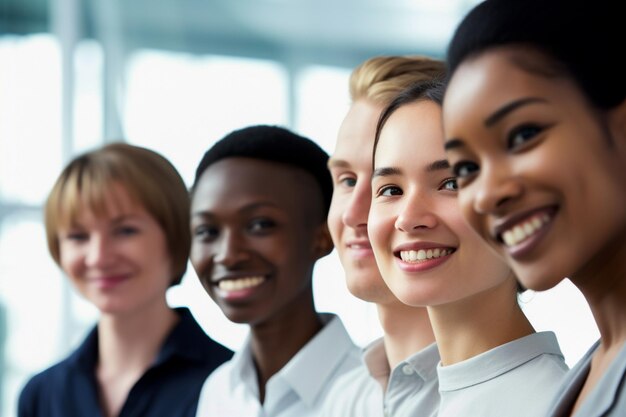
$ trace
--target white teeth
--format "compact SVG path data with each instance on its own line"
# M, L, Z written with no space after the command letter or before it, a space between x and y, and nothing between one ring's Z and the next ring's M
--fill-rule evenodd
M261 276L256 276L252 277L248 277L235 279L226 279L218 282L218 286L221 290L226 291L236 291L254 287L259 285L265 281L265 277Z
M506 246L514 246L525 240L534 234L550 221L550 216L544 213L544 214L533 217L520 224L518 224L508 230L503 232L501 236Z
M400 251L400 255L401 259L405 262L416 262L423 261L429 259L434 259L448 255L453 252L451 249L435 248L437 249L420 250L416 251L412 250L406 251Z

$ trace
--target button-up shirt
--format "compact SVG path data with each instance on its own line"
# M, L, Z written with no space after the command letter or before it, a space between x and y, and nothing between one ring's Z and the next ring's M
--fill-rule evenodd
M391 417L418 416L426 417L436 415L439 399L436 367L440 359L436 345L432 344L407 358L391 369L382 337L369 344L363 351L363 364L338 380L321 413L321 417L376 417L387 416Z
M219 367L207 380L202 389L197 413L197 417L296 417L319 416L320 409L335 379L359 365L359 348L353 343L339 317L324 313L321 318L326 324L282 369L268 380L265 389L265 398L262 405L259 400L258 380L253 360L249 336L241 350L235 354L232 360Z
M180 316L180 320L168 336L155 361L132 387L118 417L191 417L195 415L197 403L202 385L210 373L221 364L232 357L232 352L207 336L187 308L177 308L177 312ZM63 361L36 375L28 382L20 395L18 403L18 417L97 417L102 416L95 373L98 356L98 339L97 328L94 328L79 348Z
M541 332L529 335L497 347L466 360L447 366L438 365L439 382L441 399L439 417L477 416L484 417L524 417L545 415L568 368L565 363L555 335L551 332Z

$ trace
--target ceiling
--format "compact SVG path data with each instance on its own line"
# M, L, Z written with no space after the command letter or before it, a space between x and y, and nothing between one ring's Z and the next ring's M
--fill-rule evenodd
M49 31L59 27L58 22L72 22L80 36L115 42L127 51L145 47L196 53L213 53L244 56L266 57L296 64L315 62L351 66L370 56L382 54L425 54L443 57L446 45L458 21L479 0L131 0L0 0L0 33L14 33L19 34Z

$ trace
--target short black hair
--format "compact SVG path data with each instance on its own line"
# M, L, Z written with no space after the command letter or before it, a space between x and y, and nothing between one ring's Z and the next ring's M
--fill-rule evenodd
M200 178L209 166L225 158L238 157L243 157L280 163L303 170L312 176L318 185L321 193L324 211L323 218L327 216L333 192L332 178L327 167L329 156L320 146L310 139L295 133L283 127L267 125L255 125L233 131L221 139L206 151L196 170L194 182L192 188L192 194Z
M477 5L466 15L457 28L448 47L447 54L448 73L450 77L462 62L489 49L501 46L528 46L544 53L564 69L564 73L573 79L593 104L602 109L610 109L621 103L626 97L626 67L621 56L622 44L626 36L626 26L623 22L620 2L613 0L485 0Z

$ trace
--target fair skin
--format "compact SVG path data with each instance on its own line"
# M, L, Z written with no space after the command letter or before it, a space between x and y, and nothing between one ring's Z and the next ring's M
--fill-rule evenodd
M191 217L192 244L191 261L204 288L231 321L251 325L251 345L258 378L260 402L264 400L265 386L270 377L283 368L296 353L321 329L322 325L314 306L311 281L314 263L332 249L329 233L322 220L321 193L313 177L307 173L289 165L248 158L232 157L216 162L203 173L197 184L192 198Z
M403 360L435 341L425 308L408 306L398 300L391 292L380 276L369 240L367 229L367 220L371 198L371 189L370 182L372 171L371 157L376 125L382 107L370 101L363 99L355 101L346 115L339 131L335 151L329 161L329 168L333 179L334 187L333 197L328 218L328 225L345 273L347 286L351 293L362 300L376 303L379 317L384 333L384 343L391 370Z
M164 340L179 318L167 305L165 294L172 281L170 259L163 231L150 214L139 204L133 201L122 185L115 184L110 187L110 203L106 209L106 215L96 215L89 207L82 207L71 225L59 229L60 265L79 292L100 310L101 316L98 325L99 357L96 372L103 415L107 417L113 417L119 414L131 388L149 367L154 360Z
M626 187L623 180L623 168L626 162L626 103L606 112L595 110L574 82L566 76L552 77L520 67L517 63L524 59L540 68L550 68L547 57L531 50L511 47L486 52L462 64L452 78L446 97L444 111L447 156L459 176L460 202L464 215L473 228L509 263L524 285L539 290L550 289L567 276L582 292L589 304L601 334L601 344L594 357L588 378L574 407L575 411L603 374L626 341L626 279Z
M443 136L440 105L423 100L401 106L391 115L382 129L375 155L375 167L371 184L373 197L369 217L368 229L376 258L385 282L398 298L407 304L427 306L437 341L443 366L453 364L534 332L516 301L516 282L509 268L479 237L465 222L458 207L456 182L448 165L441 144Z

